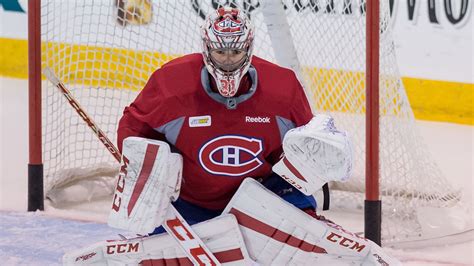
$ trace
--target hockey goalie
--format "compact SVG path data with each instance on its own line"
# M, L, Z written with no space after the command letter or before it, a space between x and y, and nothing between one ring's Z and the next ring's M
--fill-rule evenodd
M191 54L172 60L154 72L137 98L125 110L118 127L118 143L122 156L122 163L109 218L109 225L141 234L137 237L103 242L65 254L64 264L99 264L190 265L193 261L188 259L183 245L169 236L162 225L169 225L167 213L171 207L176 209L218 261L202 260L204 265L399 265L398 261L388 255L376 244L318 216L316 210L320 207L313 196L328 181L344 181L350 177L352 164L352 149L348 134L337 129L332 118L323 114L313 115L301 84L292 71L269 62L252 54L254 31L248 18L239 9L224 7L209 15L202 26L202 53ZM190 236L181 226L173 231L183 238Z

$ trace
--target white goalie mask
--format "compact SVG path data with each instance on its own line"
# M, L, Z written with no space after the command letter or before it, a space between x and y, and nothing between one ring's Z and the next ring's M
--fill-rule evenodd
M253 46L253 29L249 19L239 9L227 7L221 7L208 16L202 27L203 53L203 57L206 68L215 80L220 94L225 97L233 97L237 92L241 79L247 72L250 66Z

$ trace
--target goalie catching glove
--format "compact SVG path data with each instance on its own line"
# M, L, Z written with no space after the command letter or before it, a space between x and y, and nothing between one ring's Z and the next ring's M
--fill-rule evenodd
M345 132L338 131L335 127L333 118L329 116L320 114L313 117L309 123L303 126L292 129L285 134L283 141L283 145L284 157L277 163L273 166L272 170L303 193L307 195L311 195L318 190L329 181L344 181L348 179L351 173L353 157L352 152L352 146Z
M183 162L181 154L171 153L169 145L163 141L153 140L137 137L128 137L123 142L122 164L119 175L115 192L111 211L108 220L108 224L112 227L128 230L137 233L149 233L162 224L165 218L166 212L171 202L178 198L182 175L182 166Z

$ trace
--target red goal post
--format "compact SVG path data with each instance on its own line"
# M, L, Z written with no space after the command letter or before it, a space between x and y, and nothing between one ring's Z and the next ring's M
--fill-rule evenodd
M28 176L28 211L44 210L43 175L42 148L42 97L41 74L41 21L40 16L41 0L32 0L28 2L28 84L29 136L29 153Z
M381 234L382 204L379 197L379 133L379 59L380 49L379 45L380 39L380 5L379 0L373 0L367 3L366 24L366 152L366 164L365 162L366 176L365 184L366 192L366 196L364 208L364 228L365 236L381 246Z
M255 54L271 61L293 69L303 83L314 112L328 113L334 117L338 128L348 131L355 143L355 158L354 175L350 183L331 183L333 207L366 212L366 236L378 242L390 244L421 239L428 239L467 230L452 225L445 211L452 213L455 209L466 210L462 193L451 185L433 162L416 129L415 120L398 71L394 46L390 8L393 1L364 0L324 1L270 1L230 0L248 13L256 27ZM77 118L57 92L53 92L47 83L41 88L41 66L49 66L68 87L81 104L108 136L114 141L117 122L124 107L130 103L146 81L151 72L173 58L183 54L200 51L199 26L204 15L218 7L215 1L190 1L179 4L175 1L98 1L86 0L78 1L30 0L29 5L29 40L30 142L28 211L43 209L44 199L54 190L85 173L104 174L112 180L116 165L108 153ZM444 232L429 230L432 220L442 222Z

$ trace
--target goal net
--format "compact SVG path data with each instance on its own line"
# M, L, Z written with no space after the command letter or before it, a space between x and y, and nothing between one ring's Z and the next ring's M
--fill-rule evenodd
M169 60L185 54L201 51L200 27L206 14L217 8L220 3L229 3L246 11L255 26L255 55L294 69L304 86L314 112L332 114L338 127L350 133L355 145L355 161L353 178L346 184L332 184L332 206L353 211L363 211L365 184L365 69L366 65L365 26L365 4L363 0L319 1L267 1L245 0L223 1L200 0L162 1L138 0L41 0L42 66L51 68L70 90L83 107L112 141L116 143L116 129L123 110L144 86L151 73ZM463 201L462 192L451 185L433 162L416 130L414 117L398 71L392 32L389 1L380 1L380 190L382 202L382 240L384 244L433 237L460 232L469 227L469 211ZM43 147L45 190L47 196L56 204L79 197L84 200L90 200L105 193L112 193L115 175L118 167L114 159L56 89L50 83L43 83ZM67 186L81 180L85 185L68 190Z

